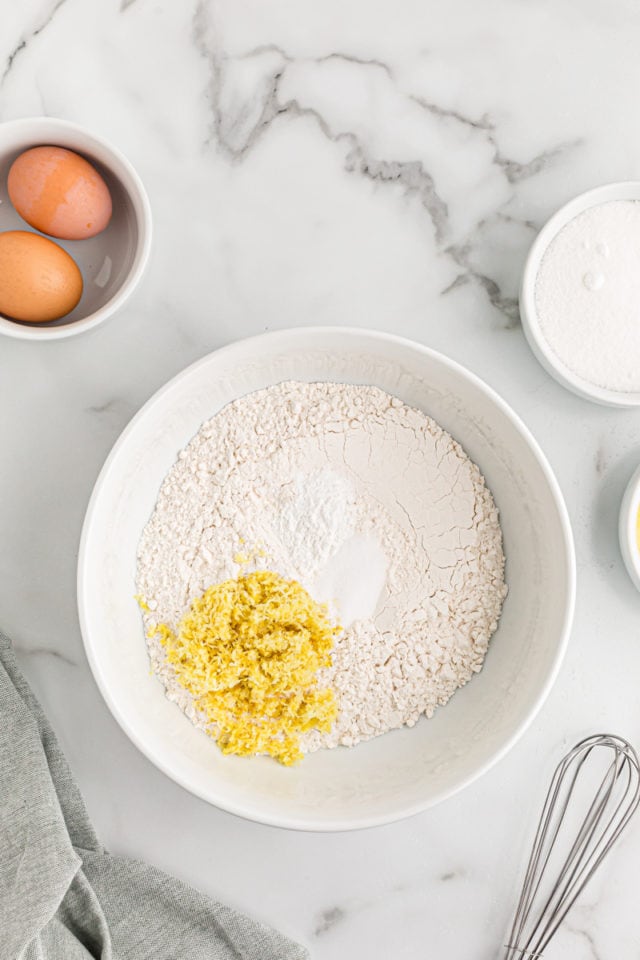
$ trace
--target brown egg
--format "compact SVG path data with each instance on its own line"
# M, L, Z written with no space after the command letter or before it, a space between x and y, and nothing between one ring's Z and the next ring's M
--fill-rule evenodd
M83 286L80 270L71 256L56 243L37 234L25 231L7 231L0 234L0 313L12 319L34 322L43 322L60 318L74 309L81 297Z
M112 202L108 187L100 174L87 160L70 150L53 146L39 146L23 152L13 163L9 171L7 184L9 196L16 210L28 224L42 232L61 239L79 240L91 237L101 232L109 223L112 212Z

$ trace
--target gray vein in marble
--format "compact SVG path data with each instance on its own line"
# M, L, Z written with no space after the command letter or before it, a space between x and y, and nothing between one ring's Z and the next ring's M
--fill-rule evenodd
M338 906L323 911L320 915L316 926L314 930L314 936L319 937L327 933L331 930L338 924L344 920L346 916L346 911L340 907Z
M217 55L207 42L207 35L209 26L208 17L209 3L205 0L199 0L195 8L192 20L192 36L195 47L200 54L206 61L209 69L211 90L208 95L212 97L212 106L214 117L213 132L216 132L220 124L220 120L216 97L220 84L220 70Z
M506 328L511 329L517 327L519 323L519 307L517 298L505 296L497 282L487 275L474 268L471 262L472 248L470 243L460 245L451 245L445 251L464 272L457 277L442 293L448 293L473 280L483 288L491 304L507 318Z
M374 58L360 58L354 55L350 55L342 52L335 52L319 57L313 58L312 62L318 63L330 61L335 59L361 66L373 66L378 68L385 72L389 77L393 79L393 73L390 67L384 62Z
M456 110L443 107L418 95L409 94L408 99L417 104L424 110L433 115L443 119L452 119L463 125L477 130L494 132L495 127L486 114L476 121Z
M593 960L600 960L600 956L595 943L594 937L586 930L575 927L565 922L566 929L572 934L586 941L590 953Z
M494 219L507 223L523 227L535 233L540 229L540 225L534 221L529 219L521 219L501 211L497 211L494 215ZM488 221L483 219L478 226L480 227L484 226Z
M120 402L119 398L111 398L100 404L95 404L91 405L86 408L87 412L98 414L106 413L110 413L118 406Z
M538 174L553 162L580 145L582 141L578 139L564 142L553 148L542 152L527 162L521 163L512 160L504 156L497 147L493 135L489 137L496 150L494 162L503 169L506 178L511 184L515 184Z
M234 150L228 138L221 136L220 141L234 159L241 159L253 146L262 134L279 114L290 112L302 117L304 111L300 106L292 102L290 109L286 106L280 106L278 99L278 86L283 73L282 68L272 75L263 103L262 110L257 122L242 147ZM218 124L218 132L222 133L223 128L222 118ZM328 134L328 127L324 132Z
M483 132L494 149L494 161L503 171L505 176L509 183L514 184L533 176L540 172L551 163L560 158L567 152L581 145L582 141L578 139L564 142L551 149L542 152L531 159L523 163L511 159L505 156L500 149L497 142L496 125L487 114L476 120L467 116L456 110L442 107L419 96L409 95L411 100L433 115L445 119L452 119L467 127Z
M16 652L23 656L28 657L46 656L54 658L71 667L77 667L78 663L66 655L57 650L41 647L36 647L17 645L14 642L13 647Z
M380 160L368 158L359 142L346 160L346 169L350 171L357 170L369 179L375 181L401 183L409 195L416 195L428 213L434 226L436 241L440 244L445 240L448 229L449 214L447 205L437 192L433 178L424 168L420 161L406 162Z
M424 168L420 161L402 162L371 157L357 136L351 132L334 132L320 112L313 108L303 106L293 97L282 103L279 98L279 84L287 64L293 61L277 47L269 45L253 50L242 59L271 52L282 58L282 66L273 73L257 121L241 144L234 144L231 134L235 133L243 117L239 117L237 123L227 128L218 104L214 104L214 124L219 143L232 159L241 160L252 148L274 119L283 115L296 118L307 117L314 120L325 137L333 143L346 142L350 147L345 162L345 169L350 172L358 172L371 181L386 183L397 183L403 186L409 195L416 195L430 216L438 243L442 243L446 237L448 224L448 206L437 192L433 178ZM319 62L335 59L380 68L389 73L389 68L376 60L362 60L337 53L312 61ZM214 68L215 76L220 79L220 70L217 64Z
M196 46L209 63L211 78L210 94L213 114L213 134L220 148L234 161L242 161L274 121L281 116L312 119L328 141L349 145L344 168L349 172L356 172L375 183L394 183L402 186L407 194L416 197L428 214L434 230L436 242L462 271L443 292L450 292L470 282L477 284L485 293L490 304L507 319L506 329L518 327L519 315L517 298L505 294L496 280L472 264L473 242L470 237L462 242L445 246L449 232L449 211L446 201L439 194L433 177L420 161L400 161L372 156L358 136L350 131L335 132L321 112L313 107L302 105L296 98L280 99L280 83L288 65L297 61L275 43L257 46L234 60L239 61L274 58L275 62L266 61L260 89L252 104L246 102L230 120L219 103L226 65L234 62L217 53L208 36L210 26L208 0L201 0L194 15L193 29ZM537 174L569 150L577 146L579 141L567 141L523 163L504 156L498 145L495 124L487 113L476 119L454 109L445 108L422 97L409 94L408 98L429 113L443 120L450 120L482 133L493 149L493 161L502 171L508 183L514 185ZM315 64L336 60L381 70L394 82L393 73L388 65L378 59L366 59L339 52L308 60ZM495 211L494 218L521 224L527 229L536 230L537 224Z
M99 414L109 412L113 409L116 402L115 397L114 399L108 400L101 404L90 405L90 406L86 408L88 412Z
M121 0L120 8L120 12L123 12L133 5L136 1L137 0Z
M128 419L132 415L133 411L132 405L120 397L112 397L100 403L95 403L84 408L84 412L101 417L113 415L120 421Z
M379 896L369 897L360 899L352 898L347 906L335 906L319 912L313 932L313 937L321 937L329 933L337 926L352 918L357 914L375 909L384 898L385 903L391 898L398 898L402 903L409 891L415 892L415 885L405 882L398 882L388 887L383 897ZM445 873L438 878L441 882L445 882L464 877L466 872L462 869L457 869Z
M372 66L377 67L393 79L393 72L387 64L375 58L363 58L341 52L334 52L317 57L305 58L309 63L323 63L337 60L361 66ZM273 53L278 55L284 63L295 63L297 58L290 55L280 46L273 43L257 45L243 53L238 59L247 60L265 53Z
M67 0L57 0L44 20L26 36L22 37L9 55L3 72L0 78L0 85L2 85L10 72L16 59L27 47L32 40L41 34L52 21L58 11Z

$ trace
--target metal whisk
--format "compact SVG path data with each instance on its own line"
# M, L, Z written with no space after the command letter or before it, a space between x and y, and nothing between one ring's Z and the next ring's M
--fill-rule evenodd
M536 960L540 958L574 903L630 820L640 801L640 764L635 750L622 738L611 735L594 735L580 742L568 753L555 770L545 802L532 848L521 895L505 950L504 960Z

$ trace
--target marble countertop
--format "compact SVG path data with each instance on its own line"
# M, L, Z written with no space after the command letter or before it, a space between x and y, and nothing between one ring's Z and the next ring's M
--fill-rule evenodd
M602 409L567 393L546 375L527 348L518 320L517 290L525 253L543 220L572 195L603 182L637 177L640 170L638 8L631 0L447 1L265 0L124 0L92 4L76 0L26 0L3 6L0 39L0 120L41 113L73 120L112 140L134 163L148 188L156 226L151 263L140 289L122 313L90 334L52 343L1 340L0 625L14 640L24 669L55 725L102 839L110 849L147 859L306 943L315 959L494 958L511 915L533 826L554 761L580 736L607 729L640 743L638 595L626 575L617 545L617 512L626 481L640 458L640 412ZM347 324L393 331L432 346L466 365L496 388L535 433L559 478L572 519L578 558L578 594L574 635L562 672L541 714L507 758L463 793L425 814L385 828L335 835L297 834L242 821L210 807L168 780L136 750L113 720L94 685L82 648L75 603L75 567L82 519L93 483L110 446L134 412L167 379L198 357L238 337L299 324ZM621 842L547 954L567 960L638 957L637 865L640 860L640 819Z

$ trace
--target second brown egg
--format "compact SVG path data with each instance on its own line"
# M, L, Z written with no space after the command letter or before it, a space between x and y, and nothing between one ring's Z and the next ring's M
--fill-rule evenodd
M80 300L83 284L81 273L73 258L55 242L30 231L8 231L0 234L0 313L12 319L38 323L58 319L73 310Z

